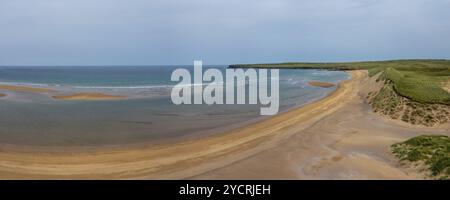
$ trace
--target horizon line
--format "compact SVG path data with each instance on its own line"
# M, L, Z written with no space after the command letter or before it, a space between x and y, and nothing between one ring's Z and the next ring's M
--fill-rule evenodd
M377 62L400 61L450 61L450 58L406 58L404 59L391 59L369 60L365 60L343 61L291 61L269 62L238 63L230 64L207 64L204 66L218 66L225 65L223 66L235 65L258 64L272 64L295 63L316 63L314 64L321 63L325 64L334 63L347 63L370 62ZM82 65L46 65L41 64L37 65L0 65L0 67L119 67L134 66L138 67L143 66L141 67L162 66L189 66L194 64L106 64L88 65L90 64Z

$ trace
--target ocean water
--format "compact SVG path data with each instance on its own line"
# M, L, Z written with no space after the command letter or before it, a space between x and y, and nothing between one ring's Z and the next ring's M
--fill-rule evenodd
M109 94L117 94L126 95L131 98L115 101L62 101L50 99L47 95L17 92L0 91L0 93L7 93L8 97L0 98L0 144L43 146L94 146L145 143L157 143L167 140L189 137L199 137L235 127L246 122L260 118L259 112L261 105L174 105L170 98L170 90L177 82L170 81L171 72L177 68L185 68L193 71L193 66L113 66L77 67L0 67L0 84L28 85L33 86L48 87L61 93L84 92L105 92ZM323 97L333 91L336 87L328 88L312 87L307 85L307 81L323 81L336 83L348 78L348 74L340 71L330 71L295 69L280 70L280 112L296 106L300 106L312 101ZM216 68L224 71L227 66L204 66L203 69Z

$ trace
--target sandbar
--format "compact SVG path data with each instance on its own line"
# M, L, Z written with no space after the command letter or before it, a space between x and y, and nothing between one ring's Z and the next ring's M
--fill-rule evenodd
M320 87L327 88L336 86L336 84L327 82L310 81L309 81L308 84L311 86Z
M112 95L100 93L77 93L75 94L65 95L51 96L55 99L62 100L115 100L127 98L124 96L116 95Z
M44 93L53 92L53 90L45 88L41 88L25 86L6 85L0 85L0 90L12 91L21 92L29 92Z

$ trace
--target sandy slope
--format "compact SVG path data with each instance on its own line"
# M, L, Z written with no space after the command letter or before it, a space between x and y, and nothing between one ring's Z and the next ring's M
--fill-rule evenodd
M344 81L335 92L326 98L311 104L229 132L180 143L154 146L83 152L40 153L29 150L14 151L6 149L0 150L0 178L44 178L75 179L79 178L100 179L136 178L165 179L193 178L197 179L222 178L293 179L303 178L310 179L357 179L420 178L415 173L409 173L390 160L388 146L407 137L422 134L421 130L390 124L370 112L367 106L359 95L367 76L364 71L352 71L352 80ZM449 130L442 130L447 135Z
M449 92L450 94L450 80L449 80L443 83L443 89Z

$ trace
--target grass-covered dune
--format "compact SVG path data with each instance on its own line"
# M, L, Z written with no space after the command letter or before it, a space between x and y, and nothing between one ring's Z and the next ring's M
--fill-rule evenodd
M398 69L392 68L388 68L383 71L387 79L393 82L395 90L401 95L409 98L415 101L423 103L431 103L450 104L450 93L444 89L445 84L447 83L450 78L450 68L446 69L435 69L433 70L425 68L423 69L414 69L402 68Z
M436 135L432 136L428 135L423 135L421 136L415 137L407 140L403 142L392 145L392 150L393 154L401 160L410 162L415 163L421 163L425 164L431 173L431 177L442 179L450 179L450 138L447 136L440 136Z
M393 60L391 61L379 61L357 62L329 63L307 63L295 62L285 63L263 64L230 65L229 68L282 68L305 69L347 70L358 70L363 69L369 71L369 76L373 76L382 72L385 79L392 83L396 92L400 95L421 103L433 103L450 105L450 93L445 89L449 88L450 80L450 60Z

